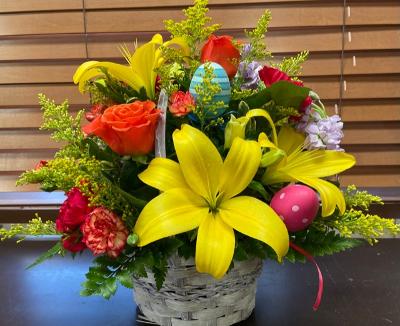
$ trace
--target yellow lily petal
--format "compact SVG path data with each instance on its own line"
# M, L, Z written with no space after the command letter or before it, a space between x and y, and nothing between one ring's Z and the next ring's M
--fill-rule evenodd
M324 217L332 215L337 205L341 214L343 214L346 208L345 200L343 194L338 187L331 183L322 179L305 177L302 177L297 180L317 190L320 195L322 207L322 216Z
M173 141L182 172L188 184L194 192L205 198L210 202L215 201L220 177L220 172L223 164L222 159L217 149L208 137L199 130L184 123L181 130L175 130L173 134Z
M305 138L304 134L300 133L296 131L292 128L285 126L283 128L282 126L278 135L278 140L279 148L285 151L288 156L296 151L298 151L303 146Z
M314 151L293 152L286 160L282 160L279 164L271 166L265 173L262 178L262 181L267 184L270 184L282 182L291 182L295 180L299 180L300 177L308 177L315 178L331 176L350 168L355 164L355 160L353 156L347 153L327 150L312 150Z
M289 246L289 238L287 228L274 210L265 203L255 198L246 196L239 196L226 201L222 202L219 208L219 214L224 222L236 230L250 237L254 238L263 242L270 246L276 253L280 261L287 253Z
M246 115L247 118L259 117L263 117L267 120L270 125L272 129L273 135L273 140L276 146L277 144L278 146L278 139L275 126L273 121L269 114L266 110L262 109L251 109L253 110L249 110Z
M277 148L274 143L273 143L269 140L267 135L263 132L259 134L258 141L261 147L264 148Z
M109 73L114 77L119 80L124 82L130 86L134 89L138 91L143 85L143 81L141 77L134 73L130 67L110 62L89 61L79 66L73 77L74 82L75 84L79 83L79 89L82 91L84 88L85 82L95 77L104 75L99 68L106 68Z
M96 69L90 69L99 62L95 61L89 61L80 65L77 69L73 77L73 80L75 84L79 83L79 91L84 94L85 90L86 81L90 80L96 77L104 75L100 70ZM84 79L83 77L84 74Z
M92 68L92 66L97 64L99 62L97 61L89 61L85 62L78 67L73 76L73 82L76 84L80 81L81 77L88 69Z
M165 47L175 46L174 45L179 47L184 57L189 57L190 53L190 49L184 37L175 37L174 38L162 44ZM158 67L159 66L164 63L164 58L161 57L158 63Z
M207 273L218 279L222 278L228 270L233 257L235 245L235 238L233 229L223 222L219 215L208 214L208 215L202 222L198 230L196 246L196 255L195 259L197 271L201 273Z
M160 45L163 44L163 36L161 34L157 33L154 35L153 36L150 42L153 43Z
M233 140L233 143L223 164L220 181L219 189L223 196L224 200L231 198L244 190L252 180L256 173L259 167L261 158L261 150L260 146L256 141L244 140L238 137Z
M281 170L291 174L293 177L297 177L298 175L310 177L327 177L339 173L352 167L355 163L355 159L352 155L342 152L330 150L313 150L311 151L306 151L294 153L288 157L286 164Z
M154 158L151 162L147 169L138 175L138 178L144 183L161 191L166 191L175 188L189 188L183 176L182 172L178 163L169 159L163 158Z
M139 236L138 246L144 246L150 243L166 237L189 231L198 227L202 221L208 214L209 208L203 198L202 198L188 189L180 188L175 188L161 194L149 202L142 211L139 216L133 231Z
M141 78L143 82L143 86L145 87L147 96L153 100L155 93L156 72L154 71L156 62L156 51L159 46L159 44L152 40L152 41L145 44L136 49L131 59L131 67L134 72Z

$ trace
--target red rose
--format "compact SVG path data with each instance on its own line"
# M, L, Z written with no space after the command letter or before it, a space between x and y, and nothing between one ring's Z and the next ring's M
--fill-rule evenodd
M227 35L219 36L211 35L206 43L203 47L201 51L201 62L211 61L220 64L225 70L229 78L233 78L237 71L240 57L240 53L238 49L233 45L232 41L232 37Z
M84 236L83 241L86 245L93 253L95 255L106 253L109 257L117 257L125 247L127 239L129 233L122 221L116 214L103 207L98 207L92 211L81 228L81 230Z
M170 99L171 103L169 107L170 112L175 116L180 117L186 115L192 111L195 105L195 101L191 94L188 92L177 91L172 94L172 95Z
M83 127L83 131L88 135L93 134L104 140L113 151L121 155L144 155L152 151L154 147L155 131L160 114L160 110L156 109L155 103L151 101L135 101L134 103L117 105L112 106L107 108L102 115L98 117L89 124Z
M67 194L67 198L62 205L58 216L56 220L56 227L58 232L65 233L70 233L74 231L80 227L92 209L88 205L88 199L82 194L78 188L72 188Z
M307 96L301 104L299 110L301 113L305 113L306 109L312 104L312 98L309 96Z
M303 86L303 83L299 81L295 81L290 78L287 74L278 69L266 66L265 66L260 70L259 71L259 75L260 79L264 82L265 86L269 87L276 82L281 81L288 81L295 84L299 86Z
M74 253L79 252L85 249L86 247L85 243L83 243L81 238L81 234L73 233L73 234L63 237L62 240L63 247L67 250Z

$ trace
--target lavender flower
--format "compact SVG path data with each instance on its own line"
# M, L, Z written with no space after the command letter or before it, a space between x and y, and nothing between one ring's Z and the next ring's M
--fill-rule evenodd
M340 151L344 151L340 146L341 140L343 137L343 123L338 115L322 118L320 114L309 107L297 127L301 131L307 134L304 145L306 149L323 149Z
M249 63L245 62L241 62L239 65L238 70L243 79L243 82L241 86L242 89L253 89L257 88L260 78L258 73L261 68L262 70L262 66L258 63L259 62L253 61Z
M250 43L247 43L243 46L241 54L241 58L244 59L248 56L252 48L252 47Z

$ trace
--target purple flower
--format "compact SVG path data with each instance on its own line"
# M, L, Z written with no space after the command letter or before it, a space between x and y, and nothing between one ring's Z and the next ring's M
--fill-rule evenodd
M258 73L261 68L262 70L262 66L257 62L253 61L249 63L245 62L241 62L239 65L238 70L243 79L243 83L241 86L242 89L253 89L257 88L260 78Z
M241 54L241 56L242 59L246 58L250 52L252 47L251 44L247 43L243 46Z
M313 149L323 149L340 151L344 150L339 146L343 137L343 123L338 115L322 118L319 113L315 111L310 107L307 110L297 127L301 131L307 134L305 141L305 148L310 150Z

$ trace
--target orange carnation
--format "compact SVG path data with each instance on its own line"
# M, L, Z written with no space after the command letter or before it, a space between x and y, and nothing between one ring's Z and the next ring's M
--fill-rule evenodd
M88 135L94 134L103 140L115 152L121 155L145 155L152 151L154 147L155 131L160 114L160 110L156 109L155 102L149 101L138 101L128 104L115 105L106 109L102 115L98 117L89 124L83 127L83 131Z

